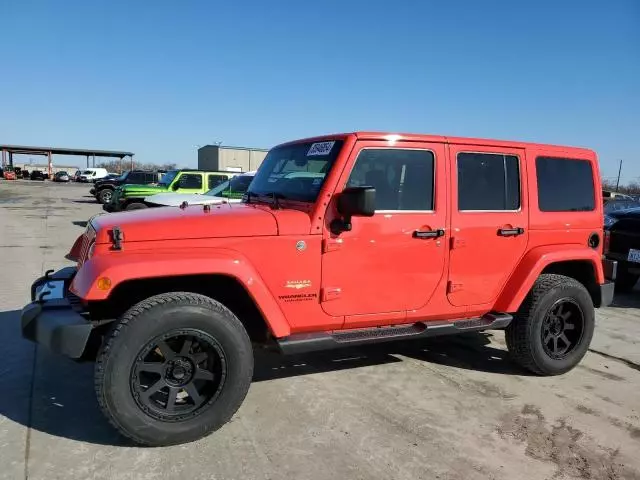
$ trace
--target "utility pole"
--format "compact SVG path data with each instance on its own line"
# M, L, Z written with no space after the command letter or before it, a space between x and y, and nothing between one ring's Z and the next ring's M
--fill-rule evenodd
M621 173L622 163L622 159L620 159L619 166L619 170L617 178L616 187L616 194L618 191L619 185Z

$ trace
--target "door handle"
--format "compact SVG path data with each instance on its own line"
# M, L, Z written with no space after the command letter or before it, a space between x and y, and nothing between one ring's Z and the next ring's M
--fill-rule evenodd
M422 239L426 239L437 238L443 236L444 236L445 233L443 229L438 229L436 230L431 230L425 231L415 230L413 233L413 238Z
M505 228L507 229L502 228L498 229L498 236L516 236L524 234L524 229L520 227L517 227L513 228Z

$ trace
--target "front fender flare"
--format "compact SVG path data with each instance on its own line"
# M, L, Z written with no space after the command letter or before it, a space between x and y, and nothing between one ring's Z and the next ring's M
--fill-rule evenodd
M273 296L260 276L249 262L240 254L232 250L210 249L195 248L189 251L182 251L177 256L175 250L159 250L139 252L115 252L94 257L85 262L79 270L70 286L70 291L85 301L97 301L106 300L115 287L124 281L164 277L175 277L183 275L216 274L224 275L234 278L246 289L265 319L274 336L281 337L290 335L290 326ZM111 279L111 288L107 290L97 289L97 280L102 277Z
M581 245L552 245L536 247L531 250L525 255L512 275L497 300L494 309L501 312L513 312L517 311L543 270L551 264L568 261L586 261L592 264L596 277L597 284L603 284L605 280L602 265L601 254L596 250L588 248Z

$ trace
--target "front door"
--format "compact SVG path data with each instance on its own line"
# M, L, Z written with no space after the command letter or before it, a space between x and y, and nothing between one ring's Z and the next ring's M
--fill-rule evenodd
M352 153L337 190L345 186L373 186L376 190L376 214L372 217L352 218L352 230L336 235L325 229L322 259L322 308L328 315L345 317L345 327L366 326L379 313L381 319L394 319L386 323L402 322L406 309L417 309L428 303L438 284L443 281L446 250L444 231L446 223L446 199L445 150L442 143L415 143L359 142Z
M177 188L175 191L178 193L203 193L203 174L196 172L188 172L190 173L183 172L177 180Z
M449 277L447 288L449 302L455 306L478 305L494 302L525 251L528 239L528 220L526 177L526 167L524 149L492 148L472 145L450 145L450 161L452 202Z

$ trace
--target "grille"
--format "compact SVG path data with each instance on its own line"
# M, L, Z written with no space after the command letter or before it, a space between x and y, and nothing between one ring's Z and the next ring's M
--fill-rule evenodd
M90 222L83 236L83 240L78 261L78 266L80 266L86 261L89 250L91 243L95 240L96 233L94 229Z

